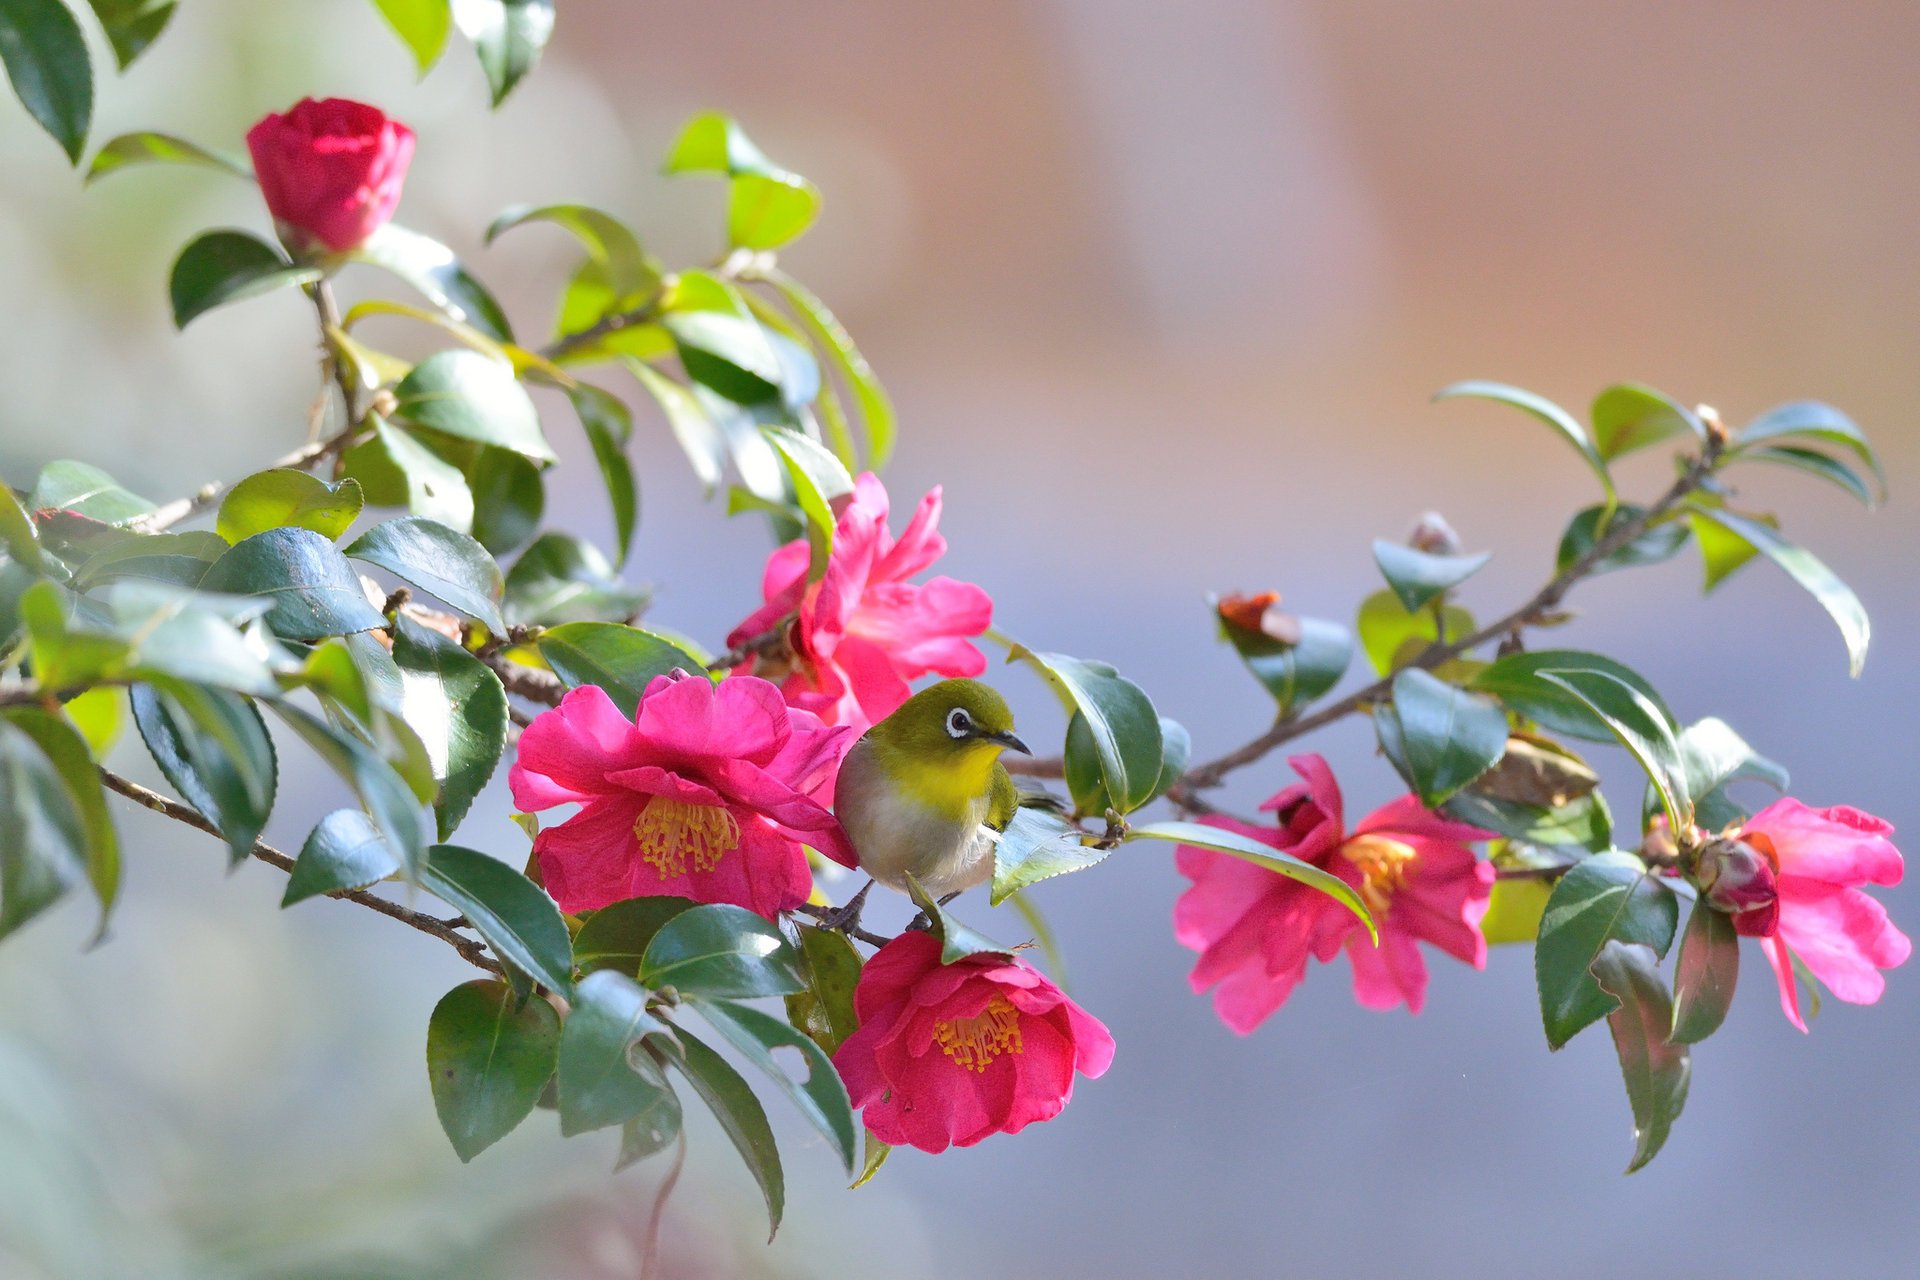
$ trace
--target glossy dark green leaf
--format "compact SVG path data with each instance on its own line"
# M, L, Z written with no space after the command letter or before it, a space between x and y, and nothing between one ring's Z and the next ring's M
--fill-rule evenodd
M418 364L396 387L396 417L459 439L506 448L538 461L554 462L555 456L542 433L535 407L508 364L477 351L457 349L439 352Z
M1690 529L1685 521L1672 521L1654 526L1628 542L1593 561L1586 572L1597 574L1660 563L1677 555L1687 545ZM1622 505L1610 512L1603 506L1589 507L1576 514L1564 532L1556 554L1556 571L1564 571L1586 557L1605 534L1600 525L1604 518L1609 531L1621 522L1639 519L1644 513L1639 507Z
M1681 434L1692 434L1701 444L1707 440L1707 427L1693 411L1652 388L1640 384L1624 383L1603 388L1593 403L1591 414L1596 450L1600 457L1608 460Z
M1693 1044L1707 1039L1722 1025L1729 1010L1736 987L1740 957L1739 942L1731 916L1714 909L1703 900L1696 900L1683 936L1675 967L1671 1027L1667 1038L1674 1044Z
M0 57L20 102L77 165L91 121L93 94L92 70L81 28L71 11L59 0L10 0L0 7Z
M830 1056L859 1025L853 998L863 964L860 954L849 939L841 932L805 924L795 925L807 990L786 997L786 1008L790 1024L807 1035Z
M308 529L332 541L348 530L362 508L363 498L358 484L349 479L331 484L306 471L287 468L257 473L238 482L220 503L216 525L220 537L233 544L267 530L288 526Z
M473 511L470 528L473 537L494 557L506 556L528 544L537 533L545 509L545 492L540 469L525 457L505 449L480 446L465 472L466 485L472 495Z
M139 131L118 136L99 147L90 163L86 179L89 184L101 177L127 168L152 164L180 165L210 169L249 181L253 178L250 168L238 159L200 146L188 140L159 132Z
M276 528L242 540L212 566L202 584L207 590L259 596L272 602L264 620L277 635L290 640L311 641L385 626L383 615L368 600L358 575L330 540L304 528Z
M1375 710L1375 724L1383 749L1427 808L1434 808L1493 766L1505 752L1508 728L1506 715L1496 703L1438 679L1422 669L1409 668L1394 676L1391 705Z
M1849 674L1857 678L1863 667L1870 640L1870 623L1866 610L1852 590L1813 554L1783 539L1775 530L1760 522L1728 511L1701 508L1697 513L1742 539L1783 569L1828 612L1842 633L1849 656Z
M648 944L666 922L697 905L689 899L671 896L656 896L622 900L593 912L573 939L573 960L576 967L587 972L611 968L630 977L637 977Z
M1589 970L1608 941L1645 944L1664 957L1677 929L1678 909L1674 892L1633 854L1615 851L1584 859L1559 879L1548 902L1536 945L1535 968L1544 1026L1550 1048L1557 1050L1578 1032L1606 1015L1618 1003L1599 988ZM1664 1022L1659 1033L1664 1040L1667 1028Z
M273 710L320 756L337 775L349 784L399 860L403 873L411 880L422 883L427 856L422 836L418 798L408 782L390 763L358 737L335 728L292 704L278 703Z
M373 233L352 255L356 258L382 268L409 284L443 313L499 342L512 341L511 329L500 305L477 279L470 275L450 249L436 240L390 222Z
M1014 948L990 938L959 920L929 893L909 871L906 875L908 893L911 900L931 924L932 933L941 941L941 964L951 964L973 955L990 954L1012 956Z
M1356 628L1360 642L1376 672L1386 676L1434 643L1455 643L1473 632L1475 625L1473 615L1459 606L1446 605L1441 612L1446 626L1443 639L1440 622L1431 608L1409 611L1391 589L1377 592L1363 600L1356 615Z
M136 727L151 756L176 791L213 823L227 842L236 863L248 857L271 812L277 792L277 760L273 743L257 710L246 698L220 690L179 683L162 692L144 683L131 689L130 703Z
M173 0L89 0L92 10L102 26L114 51L118 67L124 71L158 36L168 23L176 6Z
M1557 807L1523 803L1478 794L1468 789L1451 796L1442 808L1446 817L1532 845L1581 853L1603 851L1613 846L1611 814L1600 792L1591 792Z
M1630 686L1670 723L1673 717L1656 691L1639 674L1612 659L1591 652L1555 649L1520 652L1499 658L1472 678L1469 687L1497 698L1514 713L1539 724L1545 731L1596 741L1612 741L1614 731L1585 702L1560 685L1540 678L1544 670L1584 670L1600 672Z
M1491 560L1491 552L1474 555L1445 555L1427 552L1384 540L1374 540L1373 557L1390 587L1408 612L1418 610L1464 581Z
M1568 690L1606 723L1616 739L1635 757L1659 792L1672 831L1683 831L1693 817L1693 802L1673 725L1667 712L1626 681L1601 670L1561 668L1540 670L1538 678Z
M604 555L590 543L567 534L551 533L543 535L524 551L506 575L504 613L509 624L537 624L551 627L577 621L624 622L644 610L651 592L622 582Z
M370 417L372 436L347 450L342 458L343 474L359 482L370 505L406 508L413 515L430 519L462 533L475 527L476 500L462 471L413 433L390 424L376 415Z
M483 853L442 843L430 849L421 885L461 912L502 960L516 966L555 992L565 993L571 985L571 939L564 921L554 901L516 869Z
M74 512L111 525L122 525L153 512L154 504L126 489L107 473L87 464L68 460L60 460L48 464L38 475L28 503L37 511L57 510Z
M5 937L53 903L86 875L87 849L86 823L61 775L30 734L8 719L0 716L0 830L6 833L0 844L0 939Z
M460 30L474 45L481 66L490 86L493 105L497 108L517 84L534 67L552 34L555 17L554 0L456 0L452 15Z
M897 421L893 403L849 333L822 301L797 281L775 270L767 278L791 307L818 351L822 352L852 394L866 437L868 468L880 472L890 459L897 433Z
M705 666L672 641L638 628L613 623L573 622L543 630L536 643L543 658L568 689L587 684L600 686L629 719L635 714L649 681L677 669L703 676Z
M835 1149L850 1176L855 1170L859 1128L844 1084L826 1052L810 1038L783 1021L750 1006L719 999L697 999L696 1005L704 1017L746 1060L770 1078ZM807 1072L804 1079L795 1079L774 1055L782 1047L797 1051Z
M1293 710L1334 688L1350 664L1354 650L1353 635L1341 625L1320 619L1301 618L1299 642L1290 644L1260 632L1225 623L1221 630L1254 677L1272 694L1282 713Z
M505 982L484 978L455 987L435 1007L428 1026L427 1063L437 1115L459 1158L466 1163L511 1131L529 1115L556 1066L563 1032L555 1008L543 999L520 1000Z
M637 521L638 501L632 465L625 451L632 431L631 417L624 403L607 391L581 382L570 389L569 396L586 434L609 499L615 526L616 566L625 562Z
M83 837L82 864L101 908L95 938L103 936L109 915L117 898L121 880L121 862L118 838L88 741L62 717L34 707L19 707L5 713L12 726L33 740L63 782L75 813L80 817ZM17 829L5 827L8 839L14 838Z
M1614 486L1605 461L1577 420L1559 406L1531 392L1507 385L1488 381L1465 381L1448 386L1435 394L1435 400L1465 397L1490 399L1519 409L1556 431L1582 458L1600 481L1609 498L1614 494Z
M1063 818L1038 808L1020 808L996 844L994 855L994 876L989 899L996 906L1025 887L1056 876L1085 869L1103 862L1113 851L1082 843L1082 833Z
M509 716L507 696L497 676L457 642L402 615L397 618L393 634L393 655L403 680L403 713L425 746L441 789L435 806L439 836L444 841L456 828L494 772L504 750Z
M1869 510L1878 504L1875 492L1859 474L1845 463L1816 450L1790 445L1779 445L1745 451L1741 456L1742 460L1782 465L1826 481L1854 498Z
M1818 402L1807 401L1782 404L1762 414L1737 433L1734 443L1737 452L1743 453L1759 445L1783 441L1812 442L1840 449L1851 454L1870 469L1878 481L1884 497L1886 478L1881 462L1864 432L1846 415L1831 406Z
M660 1093L671 1091L655 1059L640 1047L647 1038L672 1036L673 1032L647 1009L649 993L629 976L609 969L587 974L574 989L571 1008L561 1038L558 1069L559 1115L562 1135L571 1136L627 1121L654 1105Z
M408 583L427 592L498 633L507 629L498 604L504 595L504 579L497 564L482 545L471 537L426 518L409 516L388 520L372 527L345 549L348 557L382 567Z
M760 1187L768 1209L771 1227L769 1240L777 1231L784 1212L784 1176L774 1138L764 1110L748 1084L721 1056L683 1028L676 1029L682 1052L672 1059L718 1119Z
M1091 731L1108 793L1117 809L1126 813L1148 801L1159 781L1163 751L1159 717L1145 692L1106 663L1028 650L1024 645L1011 645L1008 661L1025 660L1051 685L1069 713L1083 714Z
M774 349L768 331L743 310L739 311L697 309L667 312L661 322L674 339L677 352L689 377L732 402L749 405L779 399L785 369Z
M1786 791L1790 778L1785 768L1755 751L1739 734L1721 720L1709 717L1684 728L1677 739L1689 790L1696 800L1696 823L1707 830L1717 830L1750 817L1749 811L1729 798L1725 789L1732 782L1747 779L1761 780L1779 791ZM1657 796L1649 799L1649 814L1657 802Z
M1667 1041L1667 1031L1673 1015L1668 995L1658 973L1658 961L1653 951L1642 945L1608 941L1593 960L1593 978L1618 1007L1607 1015L1635 1122L1635 1153L1626 1171L1631 1174L1651 1160L1663 1146L1672 1124L1684 1107L1690 1078L1690 1058L1685 1046Z
M661 1089L640 1112L627 1120L622 1126L620 1147L614 1167L616 1173L640 1161L664 1151L682 1136L682 1106L678 1097L671 1087Z
M1127 834L1126 840L1151 839L1193 846L1227 854L1278 874L1326 894L1342 904L1367 926L1369 933L1377 939L1377 928L1368 910L1353 887L1337 876L1303 860L1236 832L1195 822L1169 821L1133 827Z
M419 74L423 76L432 68L444 49L450 33L452 21L452 7L449 0L373 0L376 7L396 34L400 36L414 57Z
M624 364L659 405L671 430L702 484L705 496L711 497L721 481L728 453L725 439L698 399L686 388L637 359L628 359Z
M287 287L311 285L323 277L319 268L292 264L280 250L245 232L223 230L205 233L185 246L173 265L170 282L170 295L175 326L183 328L203 313L223 305Z
M685 993L719 997L747 997L794 994L806 989L797 957L776 926L750 910L729 904L707 904L674 916L655 933L644 954L639 977L649 987L671 986Z
M283 909L303 900L339 890L365 888L389 877L400 869L400 862L369 817L358 809L339 809L325 816L309 835L292 870L282 902Z

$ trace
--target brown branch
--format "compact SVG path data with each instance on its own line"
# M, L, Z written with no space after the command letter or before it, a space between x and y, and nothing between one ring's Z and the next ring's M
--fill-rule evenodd
M856 927L845 929L847 935L877 948L884 946L895 939ZM816 920L824 920L831 915L833 909L810 903L804 903L792 909L793 913L806 915Z
M346 889L330 891L325 896L353 902L443 941L473 965L496 975L505 975L501 965L487 954L483 943L457 933L449 923L382 898L364 890ZM106 786L147 809L218 838L223 834L201 812L103 768L98 771ZM250 850L251 856L290 874L296 860L257 839Z
M567 691L565 685L550 672L513 663L501 655L498 646L482 649L476 656L495 672L507 692L549 706L558 706Z

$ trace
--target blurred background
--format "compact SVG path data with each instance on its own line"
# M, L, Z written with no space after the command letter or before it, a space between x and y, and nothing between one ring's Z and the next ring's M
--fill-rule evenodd
M1511 380L1581 409L1604 383L1635 378L1741 421L1785 398L1827 398L1862 422L1886 453L1895 501L1873 515L1791 473L1745 474L1742 492L1854 584L1878 623L1864 678L1848 681L1841 641L1817 606L1763 563L1701 602L1692 557L1580 587L1566 642L1613 653L1650 676L1684 720L1717 713L1793 770L1803 800L1858 805L1917 832L1919 404L1920 9L1901 3L1384 4L1305 0L565 5L548 58L496 115L460 41L425 82L364 0L191 0L145 60L103 88L94 137L153 127L237 151L251 122L307 93L376 101L421 135L401 220L454 243L536 337L574 252L558 232L523 231L484 251L478 232L508 203L584 200L620 213L672 264L710 258L723 224L717 187L655 176L681 120L717 107L827 193L822 222L783 260L839 309L902 409L895 507L945 484L950 572L995 594L998 626L1035 644L1116 662L1215 755L1263 728L1272 705L1212 634L1207 591L1280 589L1301 612L1344 618L1376 582L1367 544L1436 507L1492 562L1464 601L1491 616L1532 592L1592 478L1548 431L1499 406L1427 403L1433 389L1465 376ZM1191 1276L1884 1276L1911 1273L1920 1250L1920 1126L1910 1062L1920 1041L1920 969L1895 972L1880 1007L1828 1006L1807 1038L1788 1027L1754 955L1727 1029L1696 1054L1693 1099L1661 1158L1630 1180L1628 1106L1603 1032L1545 1051L1526 947L1496 950L1484 974L1441 960L1422 1017L1358 1010L1343 966L1319 971L1258 1034L1237 1040L1189 990L1168 914L1183 881L1149 849L1037 890L1068 952L1072 993L1115 1031L1118 1060L1054 1122L935 1159L908 1150L851 1194L823 1143L780 1114L791 1192L788 1223L770 1249L752 1183L712 1124L694 1124L689 1172L667 1213L671 1275L865 1278ZM469 1167L440 1138L421 1066L427 1012L464 970L445 948L333 902L278 912L279 877L184 829L124 814L130 882L109 944L84 952L89 910L72 904L0 947L0 1277L632 1277L658 1162L610 1177L611 1134L561 1143L544 1112ZM204 172L145 170L85 190L11 101L0 107L0 472L20 484L51 457L81 456L159 500L276 457L301 438L315 370L308 312L292 294L218 311L176 335L164 304L171 255L206 225L268 226L249 189ZM765 530L705 504L664 428L642 419L643 523L630 572L658 585L654 620L714 642L755 604ZM563 529L607 539L599 482L567 429L548 508ZM1319 737L1360 813L1398 790L1362 724ZM332 802L290 752L271 840L290 846ZM1028 675L1005 673L1030 738L1058 733L1057 711ZM464 842L520 856L499 794L467 820ZM1277 758L1237 775L1227 799L1247 810L1290 778ZM1666 465L1659 449L1623 467L1628 492L1656 493ZM1909 933L1920 927L1920 892L1883 894ZM1021 928L975 904L969 918L1004 936ZM1632 775L1606 752L1618 809Z

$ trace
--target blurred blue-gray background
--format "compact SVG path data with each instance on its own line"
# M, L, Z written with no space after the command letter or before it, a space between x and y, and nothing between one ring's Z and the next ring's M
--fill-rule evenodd
M1878 623L1871 661L1856 682L1825 616L1766 564L1701 601L1690 559L1581 587L1567 640L1639 666L1685 718L1718 713L1791 769L1803 800L1853 803L1920 833L1915 791L1920 359L1920 80L1913 73L1920 9L1892 3L1384 4L1305 0L565 5L549 57L497 115L459 43L424 82L363 0L191 0L147 59L104 86L96 137L154 127L235 149L250 122L306 93L376 101L421 135L401 219L454 243L537 335L572 255L560 234L526 230L484 251L478 233L505 204L581 199L623 214L670 263L704 260L719 246L718 192L656 177L657 162L687 114L720 107L827 192L823 220L785 261L838 308L903 410L895 506L945 484L951 573L989 588L1003 628L1034 643L1118 663L1213 754L1259 731L1271 705L1212 636L1208 590L1280 588L1300 611L1343 618L1374 584L1367 544L1436 507L1494 561L1466 593L1488 615L1531 593L1591 479L1564 446L1517 413L1426 399L1458 377L1499 377L1580 407L1605 382L1637 378L1741 421L1781 399L1831 399L1878 437L1895 500L1874 515L1784 472L1740 481L1858 589ZM1117 1063L1055 1122L936 1159L900 1152L873 1184L848 1194L825 1147L788 1116L789 1223L770 1249L749 1180L712 1124L699 1125L665 1238L670 1274L892 1280L985 1276L1895 1276L1920 1266L1920 1134L1911 1063L1920 1042L1920 971L1896 971L1878 1008L1829 1005L1805 1038L1785 1024L1765 970L1751 963L1728 1028L1696 1055L1694 1096L1665 1154L1630 1179L1628 1108L1601 1032L1549 1056L1534 1010L1529 950L1497 950L1484 974L1441 961L1422 1017L1358 1010L1342 967L1319 971L1256 1036L1236 1040L1188 990L1168 911L1181 883L1166 856L1135 850L1036 892L1068 949L1072 990L1118 1037ZM463 970L447 950L350 907L318 901L278 913L279 876L177 826L126 816L129 885L109 944L86 952L87 909L70 906L0 948L0 1277L628 1277L660 1170L610 1175L611 1137L560 1142L545 1114L464 1168L438 1135L421 1062L426 1013ZM170 255L205 225L267 226L250 190L207 172L147 170L87 190L10 101L0 108L0 470L18 484L51 457L82 456L157 499L269 460L300 440L315 373L308 313L287 294L221 311L176 335L163 302ZM764 530L705 504L664 429L642 415L643 525L630 572L658 584L654 619L714 642L755 603ZM562 527L605 540L608 524L591 466L558 420L565 461L548 504ZM1396 791L1363 725L1320 738L1360 813ZM292 753L271 840L295 846L332 794ZM521 847L498 794L470 817L461 839L506 854ZM1040 739L1059 730L1049 698L1017 671L1003 681ZM1228 798L1246 809L1288 780L1277 758L1237 775ZM1633 492L1663 484L1662 458L1626 467ZM1883 895L1909 931L1920 924L1920 893ZM1619 808L1631 775L1609 759Z

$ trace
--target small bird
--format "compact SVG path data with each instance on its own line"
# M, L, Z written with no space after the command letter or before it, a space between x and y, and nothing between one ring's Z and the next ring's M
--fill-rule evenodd
M910 873L931 896L943 901L992 877L994 847L1019 808L1016 786L999 758L1003 750L1029 751L1013 731L1013 715L1000 693L973 679L948 679L917 693L860 737L844 759L835 784L835 810L864 870L875 881L906 893ZM856 922L872 881L831 919L835 927L849 928Z

